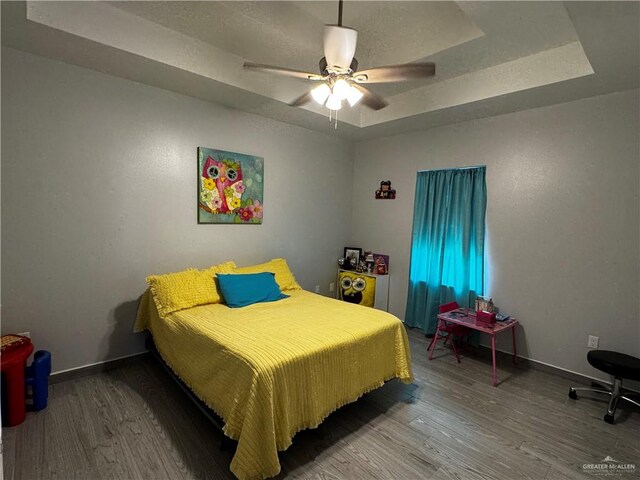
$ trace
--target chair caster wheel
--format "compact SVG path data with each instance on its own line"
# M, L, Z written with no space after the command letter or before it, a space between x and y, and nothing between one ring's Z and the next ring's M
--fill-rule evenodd
M575 390L571 389L569 391L568 397L574 400L578 399L577 398L577 394Z
M604 419L605 422L610 424L614 424L614 417L613 415L605 414Z

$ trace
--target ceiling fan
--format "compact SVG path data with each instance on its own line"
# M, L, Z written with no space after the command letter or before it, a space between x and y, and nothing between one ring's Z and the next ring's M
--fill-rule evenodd
M416 63L379 67L358 71L358 61L354 57L358 34L356 30L342 26L343 0L339 0L337 25L325 25L324 38L324 56L319 63L320 74L310 73L291 69L247 62L243 64L244 69L281 75L321 83L317 86L288 104L292 106L301 106L313 100L332 111L340 110L345 99L352 108L360 101L366 106L377 111L388 105L385 99L365 88L363 84L400 82L425 78L435 75L435 64L428 62Z

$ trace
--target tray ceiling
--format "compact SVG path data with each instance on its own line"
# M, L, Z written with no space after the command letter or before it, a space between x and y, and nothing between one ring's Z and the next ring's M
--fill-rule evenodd
M297 80L244 71L241 63L251 61L315 72L322 53L323 24L336 22L337 2L152 2L2 2L2 44L9 46L295 124L355 139L384 135L639 87L639 4L635 2L344 2L344 24L359 30L356 56L362 68L424 60L437 63L436 76L428 80L388 85L374 85L370 88L388 99L390 106L375 113L361 106L339 112L340 127L335 132L327 122L327 110L311 105L302 109L289 107L285 104L310 88L308 84Z

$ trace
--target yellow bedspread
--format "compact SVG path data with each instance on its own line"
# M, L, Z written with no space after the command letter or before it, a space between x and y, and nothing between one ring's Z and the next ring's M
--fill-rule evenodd
M394 377L408 383L412 380L410 354L406 332L397 318L385 312L342 302L304 291L289 291L290 298L271 303L261 303L237 309L218 304L195 307L160 318L148 291L143 297L138 312L135 331L150 330L160 354L177 375L225 421L224 434L239 441L230 470L240 479L259 479L277 475L280 470L277 452L288 448L295 433L303 429L316 427L329 414Z

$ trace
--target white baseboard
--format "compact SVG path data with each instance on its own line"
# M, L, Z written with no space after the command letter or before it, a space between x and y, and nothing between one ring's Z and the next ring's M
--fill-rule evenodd
M111 359L93 363L82 366L52 372L50 378L50 383L57 383L71 379L110 369L127 362L139 356L148 354L148 351L144 351Z
M562 377L578 381L594 381L610 385L612 383L611 378L604 379L587 375L579 372L577 372L561 367L534 359L518 354L517 357L533 364L535 368L562 376ZM514 353L496 348L496 352L499 352L504 355L511 357ZM640 394L640 392L633 388L629 388L628 385L623 385L625 389ZM491 352L491 347L481 344L478 346Z

